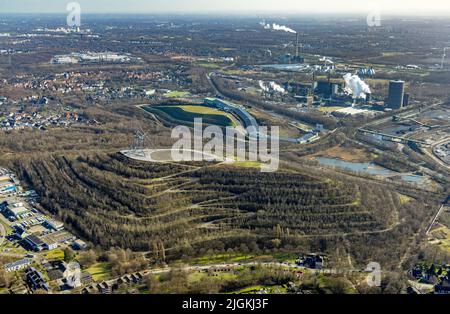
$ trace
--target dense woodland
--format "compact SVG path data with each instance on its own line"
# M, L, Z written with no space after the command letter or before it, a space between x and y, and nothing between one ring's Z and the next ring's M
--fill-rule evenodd
M132 161L119 154L89 154L76 157L59 156L25 159L15 162L15 167L24 180L33 186L41 197L40 203L44 210L59 217L80 236L103 248L120 247L147 252L156 258L173 259L202 255L211 250L219 252L230 250L249 252L259 252L275 250L327 252L341 246L342 236L353 243L352 252L361 262L373 257L372 252L384 252L386 242L393 242L393 254L400 255L402 251L399 247L405 245L409 236L418 231L424 210L413 200L405 205L401 202L398 194L379 185L369 186L353 180L340 181L337 177L324 178L310 173L289 169L274 173L260 173L258 169L233 167L214 164L163 164ZM374 248L360 250L367 240L374 243ZM399 224L407 218L408 225Z

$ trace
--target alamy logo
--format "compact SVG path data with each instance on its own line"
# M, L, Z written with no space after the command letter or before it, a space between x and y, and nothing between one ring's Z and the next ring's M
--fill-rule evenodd
M77 2L70 2L69 4L68 2L66 9L69 13L67 17L67 25L70 27L81 27L81 7L79 3Z
M370 27L380 27L381 25L381 9L378 5L372 4L370 7L368 16L367 17L367 25Z
M270 135L268 127L252 126L245 129L241 126L233 127L226 127L225 135L222 128L218 126L209 126L204 129L201 117L194 119L194 133L192 134L191 129L185 126L178 126L173 129L171 137L179 140L172 146L171 153L171 157L173 161L181 162L192 161L206 161L235 162L248 161L261 163L261 172L274 172L278 170L279 166L279 127L270 127Z
M372 262L367 265L366 271L370 273L369 274L366 279L367 285L370 287L380 287L381 285L381 267L380 263Z

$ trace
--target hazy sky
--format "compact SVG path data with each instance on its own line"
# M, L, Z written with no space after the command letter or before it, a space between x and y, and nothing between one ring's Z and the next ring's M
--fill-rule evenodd
M391 14L450 14L450 1L445 0L321 0L78 0L84 13L129 13L192 12L205 12L268 13L272 12L313 13L366 13L374 10L374 6L383 12ZM28 13L65 13L66 5L71 0L0 0L0 14L13 12Z

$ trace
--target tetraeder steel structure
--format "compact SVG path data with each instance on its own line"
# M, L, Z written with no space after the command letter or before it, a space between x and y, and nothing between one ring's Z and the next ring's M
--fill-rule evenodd
M144 148L145 150L145 144L148 138L148 132L145 131L139 123L135 121L135 128L134 126L135 131L134 133L132 145L130 150L132 151L134 155L139 156L145 157L145 153Z

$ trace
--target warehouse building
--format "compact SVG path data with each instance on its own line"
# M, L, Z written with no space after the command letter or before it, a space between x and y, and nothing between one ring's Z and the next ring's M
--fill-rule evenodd
M45 223L47 226L55 231L60 231L64 229L64 224L61 222L54 220L50 219L47 219L45 222Z
M14 219L21 219L25 214L29 213L29 211L26 207L25 208L23 203L16 203L12 204L8 204L6 207L6 215L10 217L14 217Z
M45 244L39 237L32 235L29 236L25 238L25 242L29 245L30 245L31 249L38 252L44 250L45 248Z

